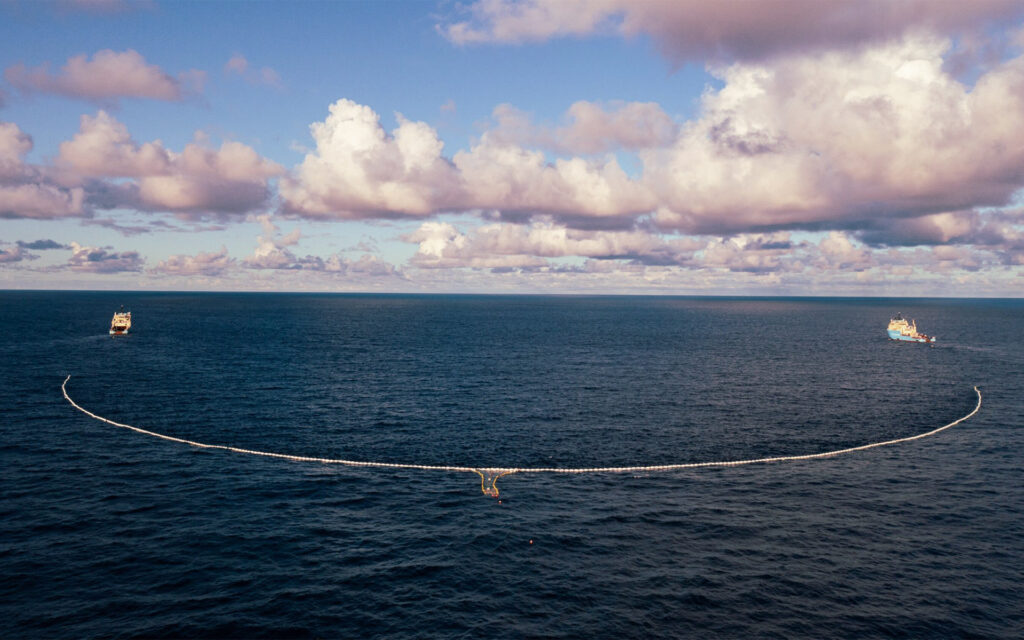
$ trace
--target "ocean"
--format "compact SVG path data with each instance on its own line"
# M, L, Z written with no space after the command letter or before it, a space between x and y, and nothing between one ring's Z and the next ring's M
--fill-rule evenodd
M1024 631L1024 300L352 295L0 291L0 345L4 357L0 449L0 636L7 638L668 638L691 637L1021 638ZM568 468L658 465L809 454L915 435L952 422L984 401L977 416L929 438L824 459L674 471L577 474L513 474L498 479L499 497L486 497L474 473L411 469L363 468L266 458L166 441L91 419L65 401L60 386L68 375L67 394L84 408L109 419L182 439L301 456L438 466ZM935 346L889 342L884 327L896 311L917 320L920 331L939 336ZM122 304L134 314L130 336L107 336L111 314Z

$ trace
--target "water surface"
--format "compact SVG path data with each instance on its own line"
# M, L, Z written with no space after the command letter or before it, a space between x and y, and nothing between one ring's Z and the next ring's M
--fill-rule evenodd
M1024 491L1019 462L1024 451L1024 305L1023 301L609 297L391 296L1 292L0 341L6 361L0 515L0 630L5 637L674 637L710 634L741 637L1019 637L1022 623L1019 589L1024 563ZM502 502L484 497L473 474L358 469L248 457L160 441L91 420L64 402L59 384L70 373L69 394L85 408L118 421L198 441L302 455L436 465L576 467L663 464L811 453L913 435L948 423L974 408L976 383L985 395L980 415L933 438L826 460L664 473L508 476L499 481ZM884 326L896 310L917 319L921 331L939 336L936 348L887 341ZM114 340L105 334L111 313L122 303L133 310L133 334Z

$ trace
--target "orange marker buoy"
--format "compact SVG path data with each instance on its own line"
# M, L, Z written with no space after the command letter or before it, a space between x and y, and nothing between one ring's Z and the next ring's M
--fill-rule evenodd
M531 544L533 544L533 540L531 540L533 539L529 540L529 544L533 545Z

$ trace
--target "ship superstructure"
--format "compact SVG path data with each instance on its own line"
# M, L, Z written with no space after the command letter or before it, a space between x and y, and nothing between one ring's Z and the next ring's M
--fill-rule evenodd
M890 339L900 341L906 341L924 343L932 343L937 339L933 336L929 336L918 332L916 325L916 321L912 320L908 321L901 314L897 313L890 321L887 330L888 335Z

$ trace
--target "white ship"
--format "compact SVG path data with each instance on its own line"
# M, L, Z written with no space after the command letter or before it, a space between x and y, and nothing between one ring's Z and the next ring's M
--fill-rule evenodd
M893 340L926 343L934 343L935 337L917 332L916 321L912 320L908 321L903 318L901 314L898 314L891 319L887 329L888 337Z
M123 335L128 334L131 327L131 311L123 312L123 305L120 311L114 313L109 332L110 335Z

